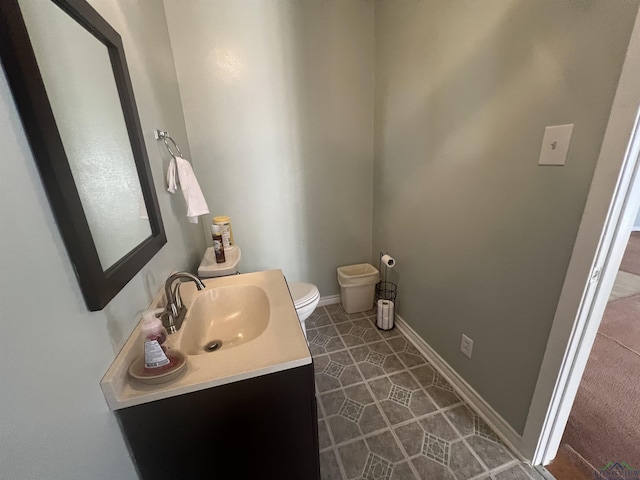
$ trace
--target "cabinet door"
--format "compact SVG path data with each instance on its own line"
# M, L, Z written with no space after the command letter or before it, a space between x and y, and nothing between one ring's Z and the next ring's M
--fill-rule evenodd
M141 478L154 480L186 478L193 479L320 479L316 404L314 392L312 364L205 390L116 411Z

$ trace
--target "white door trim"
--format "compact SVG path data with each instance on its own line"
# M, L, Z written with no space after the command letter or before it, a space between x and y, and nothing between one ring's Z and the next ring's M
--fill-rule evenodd
M640 203L640 141L638 111L640 104L640 11L636 20L593 179L547 345L522 438L521 451L535 465L546 465L555 457L599 324L623 254L627 239Z

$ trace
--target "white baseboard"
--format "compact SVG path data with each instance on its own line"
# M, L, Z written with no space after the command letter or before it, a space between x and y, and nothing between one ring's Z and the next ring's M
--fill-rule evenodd
M426 358L437 371L449 382L463 399L494 431L513 452L518 453L522 438L479 394L430 346L398 315L396 315L396 326L407 338ZM522 456L521 460L525 460Z
M334 304L337 304L341 302L341 295L339 294L337 295L321 297L319 301L318 306L322 306Z

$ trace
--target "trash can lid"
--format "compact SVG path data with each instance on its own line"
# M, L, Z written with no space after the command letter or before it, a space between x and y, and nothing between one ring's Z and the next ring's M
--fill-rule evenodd
M358 264L338 267L337 271L345 276L350 276L348 277L376 274L379 272L375 267L370 264L365 263L363 264Z
M376 268L369 264L358 264L354 265L350 265L337 268L338 282L341 286L353 286L373 284L377 283L379 279L379 273Z

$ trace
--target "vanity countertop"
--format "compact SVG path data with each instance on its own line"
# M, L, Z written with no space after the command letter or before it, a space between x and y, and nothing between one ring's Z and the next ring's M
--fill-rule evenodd
M261 272L207 279L203 279L206 289L199 293L192 282L182 284L181 291L184 304L188 307L198 295L212 288L239 285L253 285L263 289L269 299L270 319L264 332L255 339L234 347L200 355L189 355L186 371L177 378L164 384L154 385L143 384L129 377L128 370L131 363L141 355L140 324L138 324L102 379L101 387L110 410L115 410L222 385L310 364L311 356L285 280L280 269ZM179 343L181 332L185 329L184 324L180 331L168 336L166 344L171 348ZM157 299L149 308L156 308L164 296L159 294ZM189 322L189 312L184 323Z

